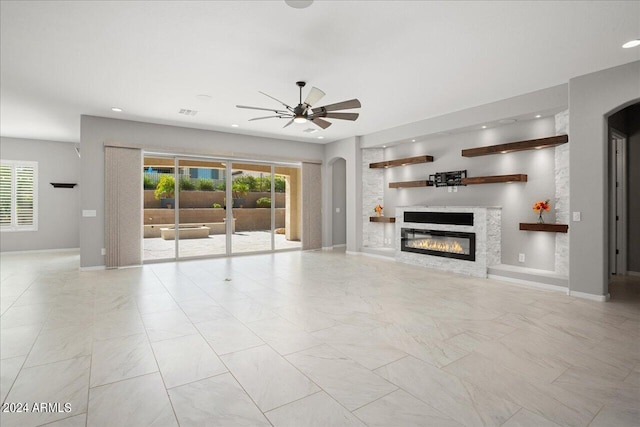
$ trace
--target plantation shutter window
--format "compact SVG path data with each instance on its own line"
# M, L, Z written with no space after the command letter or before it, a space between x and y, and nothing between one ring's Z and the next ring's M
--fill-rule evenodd
M37 162L0 160L0 229L3 231L37 231Z

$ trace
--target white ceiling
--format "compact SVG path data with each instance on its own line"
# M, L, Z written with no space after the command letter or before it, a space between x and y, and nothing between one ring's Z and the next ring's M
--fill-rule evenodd
M522 2L316 1L308 9L294 9L279 1L144 2L82 1L1 2L1 76L0 133L4 136L80 142L80 114L95 115L322 143L355 135L361 135L568 82L573 77L640 59L640 48L621 49L623 42L640 37L640 1ZM309 135L301 131L314 125L294 125L282 130L285 120L277 119L248 122L250 118L269 114L234 108L238 104L279 108L279 104L258 93L263 91L290 104L298 103L297 80L303 80L327 92L321 105L358 97L362 103L358 122L332 120L332 127ZM194 118L177 114L181 107L200 111ZM199 93L212 96L207 102L196 98ZM113 105L125 109L121 114L110 111Z

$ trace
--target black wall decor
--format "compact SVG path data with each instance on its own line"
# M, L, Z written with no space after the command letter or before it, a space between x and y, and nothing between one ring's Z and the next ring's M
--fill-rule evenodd
M462 179L467 177L467 173L466 169L461 171L438 172L434 175L430 175L429 180L433 182L436 187L453 186L459 186L466 185L462 183Z
M75 183L49 183L55 188L74 188L77 184Z

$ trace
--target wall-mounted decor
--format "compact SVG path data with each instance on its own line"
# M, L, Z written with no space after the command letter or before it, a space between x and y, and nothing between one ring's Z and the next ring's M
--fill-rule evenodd
M49 183L55 188L74 188L77 184L75 183Z
M520 151L537 149L554 147L568 142L568 135L559 135L551 137L520 141L490 146L479 147L468 149L463 149L461 153L463 157L472 157L497 154L502 154Z
M434 175L429 175L429 180L433 182L436 187L453 186L460 186L464 185L463 180L467 175L467 170L462 170L460 171L438 172Z
M416 181L394 182L390 182L389 184L389 188L401 188L422 187L428 187L433 186L433 181L427 180L418 180Z
M422 155L413 157L384 161L380 162L370 163L369 168L386 168L402 166L432 162L433 162L433 156L427 155Z

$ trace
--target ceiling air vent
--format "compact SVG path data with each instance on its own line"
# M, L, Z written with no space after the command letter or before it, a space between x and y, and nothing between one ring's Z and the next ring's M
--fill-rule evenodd
M188 116L195 116L198 112L197 110L185 109L181 109L179 110L179 114L180 114Z
M318 131L317 129L310 128L306 128L308 129L303 130L303 132L308 133L314 133Z

